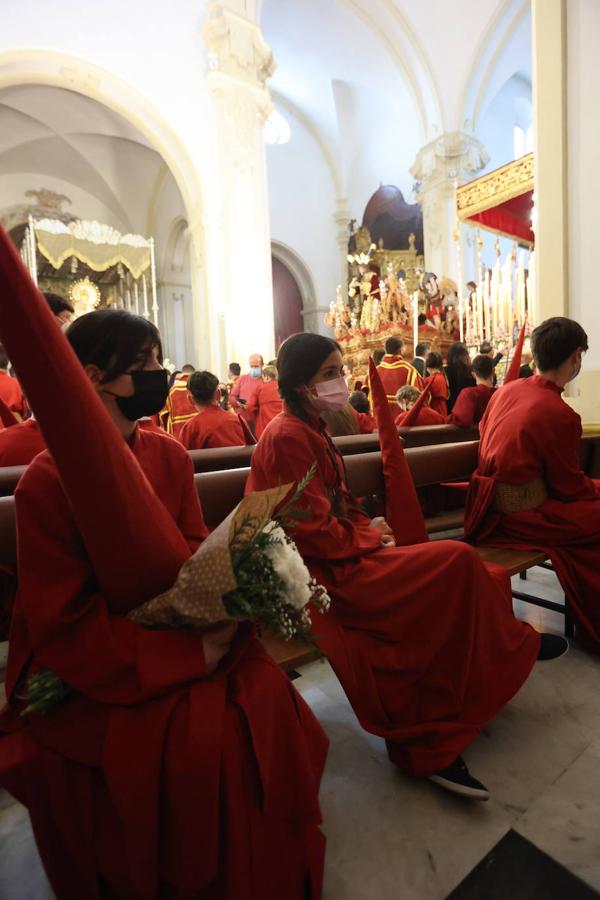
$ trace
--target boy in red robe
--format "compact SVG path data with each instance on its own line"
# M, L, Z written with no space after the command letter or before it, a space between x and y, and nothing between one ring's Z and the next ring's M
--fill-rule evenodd
M325 746L322 731L285 676L266 655L247 626L230 625L208 633L146 630L125 617L128 611L171 585L183 561L206 533L193 482L192 464L182 447L160 435L137 429L136 418L154 413L165 403L167 381L160 365L160 341L154 325L123 310L102 310L77 319L69 336L85 365L86 376L29 279L7 236L0 234L0 331L39 418L53 456L43 453L31 464L16 494L20 580L11 635L7 681L8 704L0 717L0 784L28 807L40 853L56 894L62 900L178 897L242 900L319 897L322 843L317 830L316 792ZM48 715L21 716L24 689L29 673L50 668L75 691ZM62 396L60 416L55 418L56 395Z
M246 441L238 416L221 408L218 404L220 393L218 378L210 372L200 371L190 376L187 386L190 401L196 411L194 417L184 424L179 434L179 439L186 449L191 450L245 445Z
M407 384L414 386L421 390L423 385L423 380L415 368L402 357L403 342L400 337L392 336L385 341L385 354L377 368L382 383L386 392L388 401L395 410L397 390Z
M579 324L567 318L557 317L545 321L533 331L531 345L538 374L526 379L518 379L500 388L493 396L481 423L478 467L472 478L466 506L465 531L470 539L521 548L534 548L547 552L564 589L575 620L577 637L589 649L600 653L600 484L587 477L580 468L581 419L561 397L565 387L580 371L583 354L588 348L587 336Z
M443 361L441 355L436 352L430 352L427 356L425 364L428 377L425 381L424 385L430 385L431 409L437 412L445 419L447 415L447 403L449 394L448 383L443 370Z
M46 444L38 422L33 418L0 431L0 467L28 465L36 456L46 448Z
M279 393L276 366L268 365L263 368L263 377L264 381L257 389L249 400L246 408L248 416L255 422L256 437L260 438L269 422L282 411L283 405Z
M394 423L398 426L403 426L410 410L412 409L419 398L421 393L418 389L407 384L397 392L396 398L397 404L401 411L396 418ZM411 427L416 427L445 424L445 418L439 413L429 406L423 405L418 413L416 422L411 422Z
M472 362L472 372L476 381L476 386L462 389L447 420L449 424L455 425L462 428L470 428L479 423L483 417L495 389L494 384L494 359L489 356L479 354Z
M460 795L487 800L488 790L469 774L459 754L473 741L488 720L503 707L524 682L540 650L540 636L513 616L509 583L492 577L472 548L462 542L444 541L397 547L389 526L382 518L370 519L357 505L347 486L343 462L320 419L321 412L341 409L348 400L339 345L324 336L305 333L288 338L278 352L278 373L285 411L270 424L254 452L247 492L302 478L316 464L316 470L301 500L311 515L298 521L292 535L312 575L327 588L333 603L327 616L314 615L314 634L336 673L364 729L385 738L390 759L406 773L419 778L428 777ZM563 652L565 640L557 638Z

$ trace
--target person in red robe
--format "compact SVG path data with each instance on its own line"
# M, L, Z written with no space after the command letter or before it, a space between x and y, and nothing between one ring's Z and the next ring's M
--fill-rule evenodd
M139 900L163 897L196 900L267 900L320 898L323 857L317 794L327 743L322 730L283 672L265 652L248 623L234 623L206 632L146 630L128 619L101 592L102 574L93 566L53 457L45 451L32 462L15 493L19 550L19 586L12 622L6 686L8 702L0 717L0 784L27 806L42 861L59 900ZM137 427L136 419L162 408L168 384L161 374L160 336L151 322L122 310L102 310L77 319L67 335L100 399L175 529L193 551L207 534L194 485L192 460L176 441ZM29 673L44 667L56 673L76 692L48 714L22 717L24 684Z
M18 380L8 374L8 369L10 362L4 347L0 345L0 397L13 413L17 416L19 421L22 421L26 416L28 412L28 406Z
M62 328L67 327L72 321L74 314L74 308L71 303L59 295L52 292L44 292L43 295L58 325Z
M389 402L395 409L396 403L396 394L399 388L407 384L414 386L421 390L423 386L423 381L417 370L402 358L403 341L400 337L392 336L385 341L385 354L377 367L378 372L386 393Z
M373 432L377 430L377 423L375 417L371 415L369 401L365 392L359 389L355 389L350 393L349 400L349 404L354 410L357 416L359 424L359 433L364 434Z
M249 424L254 428L254 420L247 408L255 393L262 384L262 373L264 365L263 357L259 354L254 354L249 357L249 372L239 377L234 384L229 395L229 402L233 410L244 417Z
M436 352L429 352L425 363L428 376L423 385L430 385L431 409L437 412L445 419L447 415L447 404L449 393L447 380L443 370L443 361L441 355Z
M410 410L413 408L421 393L418 389L409 385L406 385L398 390L396 397L397 404L401 411L396 418L394 423L398 426L403 426ZM416 422L411 422L411 427L416 427L445 424L446 420L441 414L434 410L431 406L423 405L418 413Z
M256 438L259 439L270 421L282 411L282 403L279 393L276 366L268 365L263 368L263 384L260 384L248 402L246 409L248 415L255 423Z
M196 414L196 410L190 398L188 390L188 383L191 373L183 371L174 381L169 391L165 407L160 416L164 422L167 433L178 439L183 428Z
M246 441L238 416L221 408L218 404L220 397L219 379L208 371L193 372L187 384L190 399L197 414L182 427L178 438L186 449L191 450L245 445Z
M455 425L462 428L471 428L480 422L495 391L494 383L495 371L494 359L488 355L479 355L472 361L472 372L476 382L476 387L464 387L460 393L447 420L449 424Z
M36 419L32 418L0 431L0 467L28 465L36 456L46 448L44 437Z
M579 373L583 354L588 348L587 336L580 324L558 316L545 321L533 331L531 342L537 375L506 384L495 393L481 422L478 467L471 480L465 514L465 532L470 540L543 550L550 558L567 597L576 625L576 636L583 645L600 654L600 482L592 480L582 472L580 460L581 419L562 398L564 387Z
M327 588L333 602L328 616L313 616L314 635L335 671L364 729L385 738L390 759L405 773L420 778L428 777L462 795L487 799L487 790L469 774L460 756L487 723L509 700L527 678L540 650L540 635L513 616L509 581L496 570L494 578L471 546L455 540L396 547L389 525L382 518L370 519L357 505L348 488L343 461L326 432L320 417L321 411L339 408L348 400L339 345L325 337L309 333L294 335L282 344L278 357L279 384L284 403L284 413L272 422L254 451L247 491L258 490L303 478L316 462L316 470L301 500L311 515L298 521L292 535L312 575Z

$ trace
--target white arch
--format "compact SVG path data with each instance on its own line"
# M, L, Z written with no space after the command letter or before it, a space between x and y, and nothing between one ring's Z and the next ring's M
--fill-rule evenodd
M190 229L190 260L199 260L205 258L203 186L195 162L183 145L176 131L142 92L112 72L74 54L36 47L25 47L0 51L0 88L29 84L50 85L79 93L104 105L123 116L145 136L161 156L170 170L181 193ZM208 296L205 268L192 264L192 284L194 300L192 307L194 343L211 334L208 303L201 301ZM207 352L207 347L199 348L197 352Z
M272 256L280 261L292 274L299 288L302 299L302 308L303 314L316 311L316 297L313 280L309 270L307 266L297 252L284 243L276 240L271 240L271 248Z
M465 127L469 124L470 130L475 132L491 77L510 39L521 25L530 9L530 0L505 0L497 12L481 39L470 71L464 86L461 104L462 116Z

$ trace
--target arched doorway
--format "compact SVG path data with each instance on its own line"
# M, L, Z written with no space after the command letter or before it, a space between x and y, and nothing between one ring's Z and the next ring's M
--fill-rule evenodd
M294 275L288 266L275 256L272 256L272 269L274 316L275 346L277 350L282 342L290 335L304 330L302 293Z

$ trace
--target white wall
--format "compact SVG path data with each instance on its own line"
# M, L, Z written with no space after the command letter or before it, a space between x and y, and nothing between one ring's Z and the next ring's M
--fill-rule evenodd
M317 315L305 315L306 330L323 331L324 310L335 297L335 290L340 278L340 255L336 240L337 228L333 218L336 205L335 192L331 174L314 139L300 122L287 111L283 111L291 126L291 140L285 145L267 145L267 168L272 240L283 243L299 256L308 270L314 286L317 306L323 308Z
M600 34L600 4L595 0L569 0L567 7L567 70L569 242L569 314L583 325L590 339L590 348L584 363L584 371L600 371L600 304L598 300L598 253L597 249L598 213L600 206L600 180L597 175L600 143L600 113L598 103L598 86L600 82L600 54L598 50L598 38ZM594 421L600 421L600 410L596 409Z

